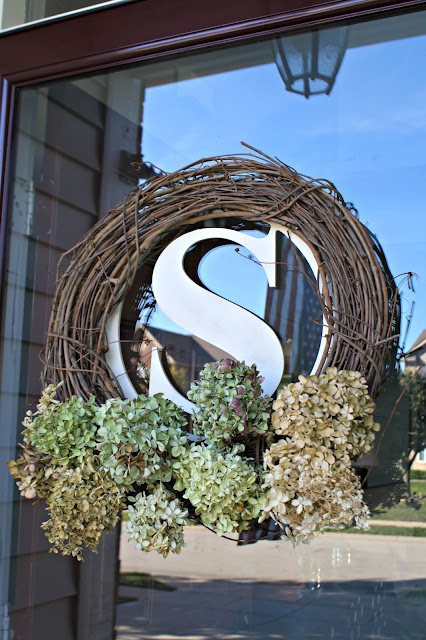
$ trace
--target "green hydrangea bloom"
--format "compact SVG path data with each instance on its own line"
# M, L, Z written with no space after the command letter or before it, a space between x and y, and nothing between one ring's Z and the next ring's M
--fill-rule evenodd
M67 401L62 403L54 399L55 386L51 386L44 390L36 413L28 412L23 424L26 428L23 433L26 441L41 452L51 456L54 463L64 466L70 463L78 464L82 462L87 451L93 451L95 444L94 435L97 428L93 421L96 410L93 396L86 403L80 398L73 396Z
M262 510L265 496L258 481L262 479L252 465L238 454L244 447L240 445L225 453L212 445L200 445L193 443L173 464L173 474L175 478L174 490L184 492L183 497L189 500L195 508L195 512L206 526L213 527L219 536L227 532L241 531L248 527L251 520L258 517Z
M97 410L95 421L99 427L96 435L100 458L104 467L109 470L116 482L131 487L135 485L152 484L160 481L167 482L172 478L171 459L180 456L188 445L185 428L187 422L182 410L172 402L163 398L162 393L151 397L140 395L136 398L127 400L115 399L109 400Z
M194 432L199 435L204 436L210 441L221 445L235 441L247 441L258 435L273 435L270 431L270 415L272 407L272 399L266 396L261 397L262 391L261 384L262 380L254 364L250 367L244 363L229 359L207 364L200 374L200 379L192 384L188 396L200 409L193 417Z
M22 455L19 456L16 461L12 460L8 462L9 472L17 482L17 485L21 495L29 499L36 499L34 498L46 499L51 493L53 485L66 468L53 463L51 457L39 451L26 442L22 449Z

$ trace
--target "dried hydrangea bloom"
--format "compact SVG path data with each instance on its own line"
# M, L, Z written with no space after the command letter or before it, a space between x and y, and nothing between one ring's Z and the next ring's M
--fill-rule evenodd
M34 414L30 409L26 413L26 417L23 422L25 427L25 422L28 418L31 423L32 417L36 415L42 414L52 409L52 406L61 404L61 401L56 399L57 389L62 386L62 382L57 385L51 384L46 387L42 392L39 401L36 406L37 410Z
M373 414L375 409L375 404L368 394L367 384L360 373L352 371L339 371L335 368L330 368L319 376L300 376L298 381L283 388L278 399L273 403L272 425L276 434L292 438L302 446L316 447L324 452L328 450L336 458L347 464L349 460L368 453L372 449L376 431L380 429L380 425L374 422Z
M119 513L125 506L125 488L114 482L109 473L101 468L99 459L94 456L86 456L85 461L75 468L67 469L54 482L52 490L47 498L47 503L50 519L41 526L47 531L46 536L54 546L51 551L65 555L72 555L81 561L83 548L87 547L95 552L103 534L109 531L117 522Z
M129 497L129 501L135 503L128 508L129 519L126 530L129 542L135 542L135 548L146 552L156 551L166 557L169 552L180 553L184 545L183 527L189 524L187 511L174 493L166 489L160 484L150 493L139 493L135 498Z
M53 485L56 480L64 471L66 467L55 465L52 461L52 457L38 451L33 447L25 443L22 454L16 461L12 460L8 462L9 471L17 483L18 488L22 496L28 499L38 498L42 499L46 499L52 490Z
M215 362L206 364L200 375L200 379L192 383L188 396L200 409L193 417L194 432L199 435L204 436L210 441L222 445L239 441L246 441L260 435L271 436L270 429L270 414L272 406L272 399L268 396L262 396L262 389L261 384L263 380L254 364L250 366L228 358Z
M195 512L206 526L214 528L217 534L221 535L227 532L241 531L248 527L251 520L258 517L262 509L264 494L258 482L258 475L255 468L238 454L244 447L240 445L227 452L220 451L213 445L198 445L194 443L173 465L173 474L176 480L174 487L177 491L182 491L184 498L188 499L195 508Z
M271 517L282 526L288 539L293 543L307 542L325 529L334 528L342 528L355 522L355 526L366 528L369 512L367 507L363 502L363 496L359 480L354 471L342 463L323 465L324 457L314 448L299 448L294 441L282 439L272 445L264 455L265 468L268 472L265 479L264 487L268 489L264 509L259 521Z
M130 487L138 485L151 484L160 481L169 482L172 476L171 467L171 460L180 455L187 444L187 440L185 428L187 421L181 409L172 402L162 397L162 393L151 397L140 395L136 398L124 400L117 398L109 400L97 410L95 421L99 427L96 436L100 459L104 467L108 469L116 482Z

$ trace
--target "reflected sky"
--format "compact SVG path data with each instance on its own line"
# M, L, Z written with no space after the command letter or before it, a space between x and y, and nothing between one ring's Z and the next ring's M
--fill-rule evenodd
M241 140L285 162L304 174L333 181L346 200L355 204L361 219L377 236L383 246L394 276L410 271L421 276L414 281L415 294L407 288L404 276L395 278L402 286L404 316L408 314L413 300L416 306L407 341L409 347L426 326L426 270L425 266L426 232L424 193L426 159L426 79L425 36L352 47L347 50L332 93L328 96L315 96L309 99L287 92L274 63L189 79L147 88L145 95L142 150L145 159L167 171L173 171L197 159L213 155L242 153ZM380 25L386 21L377 21L377 38L380 39Z
M264 318L268 285L266 273L260 264L255 261L255 257L245 248L237 245L224 245L211 250L201 261L198 268L198 274L203 284L212 292L250 311L259 317ZM176 324L165 315L157 304L154 313L150 314L149 325L183 335L191 335L185 330ZM141 312L140 321L144 325L149 314L149 309ZM248 235L262 236L262 234L248 231Z

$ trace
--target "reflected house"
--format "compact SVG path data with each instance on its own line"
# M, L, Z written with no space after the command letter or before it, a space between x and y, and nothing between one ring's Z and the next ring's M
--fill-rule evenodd
M424 329L407 352L404 353L405 371L416 371L420 366L421 368L419 374L420 375L426 376L426 329ZM412 469L417 470L426 470L426 449L419 452L416 457L412 466Z
M191 382L198 378L199 373L206 363L219 360L230 356L226 352L194 335L177 333L154 327L145 327L138 325L136 332L142 337L142 343L133 348L138 350L138 377L144 379L147 375L150 368L152 348L164 349L166 353L168 366L173 379L178 386L185 391L189 390Z
M321 308L317 293L307 277L309 267L305 261L300 262L300 258L290 241L285 241L282 250L278 266L278 288L268 288L265 312L265 321L276 331L282 342L285 358L284 381L288 383L296 379L299 374L310 374L316 359L319 347L322 330L321 323Z
M404 355L405 371L415 371L419 367L423 367L420 371L421 375L426 375L426 329L424 329L415 341L411 347Z

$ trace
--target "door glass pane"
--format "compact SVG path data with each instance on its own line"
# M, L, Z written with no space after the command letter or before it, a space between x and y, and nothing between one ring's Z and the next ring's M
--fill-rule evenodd
M129 0L1 0L0 5L0 30L5 30L48 19L48 18L80 12L95 7L106 6L128 1Z
M382 244L402 296L401 364L417 368L424 362L426 301L424 188L426 136L425 88L426 14L421 12L352 24L189 55L19 90L14 175L11 191L1 331L2 453L4 461L14 457L24 411L40 394L38 353L44 345L59 254L71 247L136 184L212 155L248 153L241 140L309 176L331 180ZM144 553L128 543L126 516L121 526L119 579L115 562L117 537L106 536L97 557L88 551L83 564L47 552L49 546L39 526L47 517L42 503L35 507L27 500L20 500L2 463L2 519L5 566L1 595L4 621L21 640L44 638L54 619L57 637L84 637L90 628L106 638L114 625L113 606L115 601L117 640L242 638L423 640L426 592L424 440L412 436L408 395L402 397L397 378L388 379L377 402L376 418L386 431L378 451L354 463L362 478L371 469L364 495L374 515L370 532L331 531L293 550L287 542L275 538L239 545L195 523L185 529L186 549L165 559L154 552ZM235 243L198 243L185 255L185 272L210 291L258 315L276 330L286 357L285 383L311 371L320 335L317 322L321 312L303 278L298 277L284 240L278 257L282 267L280 286L269 289L263 271L248 252L236 257ZM170 369L181 392L185 392L206 359L222 356L219 345L207 343L162 315L151 291L152 267L158 257L154 252L141 269L124 303L120 331L124 359L133 387L146 392L149 384L151 346L166 348ZM264 237L269 227L246 222L237 227L241 234ZM238 222L217 215L215 226L235 230Z

